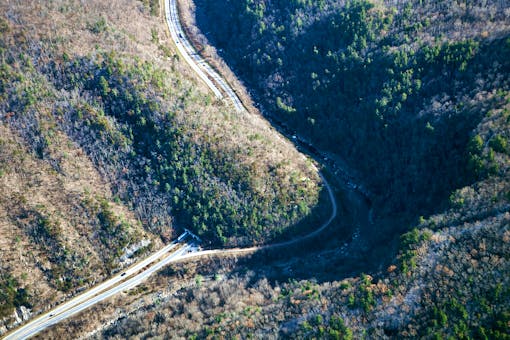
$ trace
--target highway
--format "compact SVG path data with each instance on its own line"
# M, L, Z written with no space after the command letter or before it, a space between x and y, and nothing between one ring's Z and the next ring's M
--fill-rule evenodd
M166 21L172 38L182 56L192 68L206 83L219 98L222 98L220 88L228 97L239 112L247 112L239 98L230 86L195 50L187 38L180 22L177 6L177 0L165 0L165 5ZM337 215L337 205L331 187L322 174L319 173L322 181L328 193L332 206L330 217L318 228L311 233L304 236L287 241L275 244L245 248L225 249L207 250L188 254L182 257L187 258L208 255L247 253L269 248L282 247L314 237L323 231L333 220Z
M149 276L169 263L177 260L189 251L192 251L197 248L192 244L184 244L178 249L170 254L168 254L181 244L173 242L150 256L108 280L98 285L32 320L28 323L6 335L4 339L24 339L33 336L44 329L81 311L120 292L128 290L139 284Z
M195 50L187 38L180 22L177 6L177 0L165 0L165 5L166 21L172 38L182 56L192 68L220 99L222 98L220 88L228 97L239 112L247 112L239 98L230 86ZM272 248L287 246L313 237L317 235L327 228L337 215L337 204L331 187L322 174L318 173L327 191L332 207L330 216L326 222L309 234L284 242L268 245L245 248L223 249L216 249L190 253L182 257L182 259L208 255L247 253Z
M244 248L222 249L215 249L199 251L197 247L193 242L199 239L187 230L178 239L141 261L111 278L30 321L26 324L4 335L4 340L23 339L30 338L43 330L84 310L116 294L133 288L166 265L172 262L204 256L223 255L230 255L255 252L261 250L287 246L313 237L317 235L330 225L337 215L337 204L331 187L324 177L319 173L328 194L331 204L331 213L328 219L311 233L291 240L274 244ZM216 71L212 69L194 49L187 39L180 22L177 10L176 0L165 0L166 21L173 40L183 58L218 98L223 98L223 93L227 95L238 112L247 112L240 100L233 90ZM190 243L181 243L189 235L195 239Z
M175 0L165 0L165 9L166 21L172 38L179 52L183 58L219 99L223 98L222 90L227 95L238 112L245 111L245 108L239 98L228 84L202 57L193 47L187 38L180 22L177 8L177 4Z
M237 95L230 85L211 67L195 49L189 41L181 24L177 7L177 0L165 0L165 10L166 22L172 38L179 52L183 58L218 98L222 99L224 93L228 97L238 112L248 112ZM293 135L293 139L308 153L321 159L321 162L327 163L330 168L337 176L341 176L349 189L355 190L361 194L370 201L374 195L362 185L356 184L354 178L340 166L316 150L311 143L300 138L299 136ZM278 127L290 135L286 125L272 119L273 123L277 123Z
M250 253L258 251L271 249L288 246L314 237L326 229L337 216L337 204L332 189L321 173L320 175L327 190L329 198L332 206L331 213L327 221L326 221L320 226L312 232L308 234L286 241L267 245L242 248L220 249L203 250L195 252L191 252L182 256L179 260L183 260L198 257L220 255L230 255Z

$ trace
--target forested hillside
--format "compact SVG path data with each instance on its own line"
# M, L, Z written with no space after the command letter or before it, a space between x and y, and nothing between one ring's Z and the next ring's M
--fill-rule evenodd
M187 27L202 54L214 48L246 86L262 113L300 139L309 142L325 162L324 174L335 183L341 216L318 237L291 247L270 249L250 255L205 257L168 266L140 285L44 331L42 338L153 338L438 339L509 339L510 327L510 6L509 1L387 0L179 0L182 15L197 23L199 29ZM320 218L321 186L314 163L299 153L258 115L236 113L229 105L214 99L178 57L167 36L157 0L77 1L60 0L0 2L0 321L11 326L29 308L35 313L98 281L175 236L180 227L188 226L212 244L234 246L268 242L314 226L306 218ZM348 187L334 169L342 169L358 181ZM372 195L358 195L359 184Z
M26 308L13 315L14 307L27 308L36 313L101 280L177 236L186 227L204 238L204 246L241 246L271 242L283 234L292 237L299 222L317 207L321 186L315 165L286 142L261 117L238 113L225 103L215 100L205 87L196 81L173 49L164 23L158 19L159 10L141 2L128 0L111 2L95 1L84 3L76 1L30 2L11 1L0 4L0 321L11 326L17 317L27 317Z
M376 206L380 216L402 214L409 219L439 211L445 208L451 192L486 175L469 156L469 140L487 112L502 107L508 87L510 63L508 58L509 4L504 1L475 2L415 1L225 1L196 0L197 24L249 88L254 90L256 98L271 116L323 150L344 161L357 172L377 198Z
M392 234L400 238L400 250L386 268L348 278L343 263L351 261L363 267L360 236L356 233L346 244L331 246L334 230L306 250L292 250L288 256L262 254L250 260L209 259L196 267L187 263L170 268L153 279L143 295L117 301L123 305L121 316L101 319L111 325L86 333L75 326L77 334L92 334L96 337L156 337L160 335L203 338L218 337L365 339L393 338L458 339L507 339L510 332L510 143L510 5L504 1L329 1L195 0L194 5L182 0L181 11L196 10L196 23L218 53L244 82L268 116L308 140L337 164L346 164L374 194L374 227L379 235ZM193 27L187 27L197 44L207 42ZM105 304L97 310L110 310L113 305ZM70 321L55 331L74 326ZM371 248L362 251L369 257Z

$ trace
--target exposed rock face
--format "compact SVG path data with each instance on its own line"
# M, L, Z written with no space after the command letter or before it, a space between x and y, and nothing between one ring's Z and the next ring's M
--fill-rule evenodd
M21 307L17 309L17 313L20 318L24 321L28 320L31 316L32 315L31 310L25 307L26 306L21 306Z
M129 246L125 249L124 253L119 259L120 262L132 262L130 259L133 254L139 250L150 245L151 241L148 239L144 239L139 242L130 246Z
M16 308L11 317L14 321L15 322L11 323L11 327L15 327L19 325L30 318L32 314L30 309L24 306L19 306L21 307ZM0 326L0 334L4 334L7 330L6 326L2 326L1 328Z

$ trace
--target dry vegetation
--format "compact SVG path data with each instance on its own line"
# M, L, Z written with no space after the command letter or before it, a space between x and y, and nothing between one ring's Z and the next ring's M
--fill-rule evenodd
M421 170L412 168L391 184L379 182L384 192L399 190L400 181L411 181L402 190L422 194L434 208L415 211L422 214L412 225L396 225L394 229L411 230L401 236L399 253L385 269L339 281L346 274L341 270L344 261L354 258L361 266L363 260L351 245L364 246L361 240L345 246L305 253L293 248L294 255L256 256L250 260L227 262L223 259L204 259L197 265L185 263L168 268L148 283L146 289L97 307L114 313L85 328L79 316L44 335L53 337L64 329L72 329L77 335L98 338L232 338L326 338L337 339L364 338L507 339L510 332L510 181L510 97L508 85L510 45L508 34L508 3L499 1L476 2L422 1L374 1L375 6L361 15L391 14L393 23L385 28L380 35L394 44L392 51L398 76L421 59L413 59L425 45L424 54L437 52L441 57L425 68L431 73L423 74L424 98L414 116L391 116L392 110L385 111L388 116L380 118L389 125L411 124L418 132L405 141L399 133L393 142L402 144L404 149L382 157L372 157L371 180L387 169L382 158L404 163L420 159L416 152L426 150L425 163L434 162L448 154L460 162L438 161L439 168L417 179L412 175ZM280 4L286 9L300 6L305 8L280 17L268 1L227 2L238 7L239 12L229 12L219 5L219 11L238 20L245 10L254 21L248 32L257 37L259 29L275 31L279 44L290 38L292 29L306 30L315 20L321 6L325 16L342 9L342 1L294 1ZM269 43L258 55L265 71L278 73L283 70L271 63L284 48L268 38ZM440 203L433 193L449 175L464 179L449 185ZM387 81L386 95L395 87L394 98L409 98L404 85ZM345 51L365 57L369 53L353 44ZM288 114L293 111L289 101L274 105ZM189 25L195 23L188 10L190 2L182 1ZM199 32L189 27L199 44L208 43ZM394 209L381 203L378 219ZM231 48L245 48L236 34ZM239 29L240 25L222 25L219 30ZM262 40L248 39L249 50ZM391 204L395 202L383 195L379 200ZM246 53L247 58L256 58L258 53ZM368 155L382 151L374 146ZM319 81L329 80L318 72ZM276 96L269 96L267 102L275 101ZM421 192L416 183L423 180ZM451 136L441 133L456 130ZM322 238L320 248L328 243ZM272 91L269 85L261 91ZM264 82L279 78L267 77ZM418 142L418 148L408 148ZM221 2L211 1L214 7Z
M393 218L397 214L401 219L392 224L407 224L420 215L439 212L452 190L472 183L473 175L465 169L467 143L473 130L487 111L499 108L500 103L491 99L497 91L506 91L508 87L508 65L506 59L510 9L505 1L466 2L426 1L316 1L267 2L258 0L230 1L180 1L189 25L197 24L207 39L194 28L188 30L200 44L205 45L204 53L216 58L207 45L208 38L239 77L247 84L267 116L283 125L290 134L297 134L313 143L314 147L341 160L358 173L368 190L374 194L376 216Z
M115 237L122 238L132 244L144 238L149 238L159 246L158 240L146 233L131 212L123 206L112 202L112 193L84 154L82 150L63 135L54 136L55 140L60 138L62 143L57 153L49 153L59 161L57 170L28 151L20 137L15 135L6 125L2 124L0 145L1 191L1 256L2 276L10 275L18 280L21 288L30 288L34 308L40 309L64 299L67 293L77 287L83 287L104 279L111 270L122 265L116 259L122 250L117 248L121 243L115 243L115 247L110 247L99 240L97 234L100 229L100 222L97 217L100 201L108 205L113 218L127 224L128 228Z
M197 26L195 14L196 10L196 6L194 0L179 0L177 2L179 14L181 19L181 23L187 35L195 48L209 64L213 66L224 78L233 89L249 112L256 114L260 114L259 110L261 109L253 100L247 89L243 83L232 71L219 54L216 48L211 44L207 38Z
M153 4L133 1L12 1L0 3L0 258L0 334L16 324L14 308L28 307L36 314L101 280L134 260L120 261L127 248L149 239L150 245L135 254L139 257L174 237L184 225L204 235L211 243L237 245L269 242L302 219L318 203L320 186L316 166L300 154L258 115L239 115L226 103L214 101L204 85L194 79L171 45L164 22L149 7Z
M41 338L83 337L96 338L332 338L413 338L506 339L510 333L510 133L510 97L508 84L510 45L508 38L508 8L495 12L505 2L491 1L468 7L465 2L428 2L420 8L413 1L377 2L370 14L391 13L388 7L397 6L393 19L402 23L385 32L406 52L409 36L443 47L443 62L437 60L425 77L430 90L451 75L456 93L445 95L450 89L426 98L416 117L406 119L420 125L417 140L462 126L460 140L435 138L442 143L419 144L434 157L448 141L457 145L452 157L463 158L451 169L443 165L433 180L424 183L422 197L427 198L441 176L470 176L468 181L458 181L441 205L432 199L434 214L417 218L413 229L400 237L400 251L386 268L343 280L351 270L345 262L364 267L370 248L357 234L348 245L329 244L327 238L336 239L335 229L317 242L287 250L285 254L256 254L251 258L204 258L167 267L138 288L118 296L46 331ZM249 174L249 180L240 182L256 196L263 193L272 199L281 191L291 190L291 196L284 196L286 204L298 204L292 191L305 191L309 208L317 198L317 178L314 168L257 116L239 116L207 95L183 74L189 72L167 44L164 26L140 2L126 1L110 4L91 2L82 7L72 0L47 9L42 1L29 5L14 5L5 11L9 30L22 23L20 14L42 13L29 21L34 24L40 21L42 38L22 38L29 41L51 42L69 55L59 61L61 83L75 76L87 78L111 68L112 76L104 86L90 89L83 85L53 89L47 81L33 82L59 98L58 115L39 101L22 115L13 110L1 111L0 140L0 196L1 267L0 288L14 305L27 305L24 287L48 300L29 299L35 309L44 307L51 297L63 298L62 290L44 269L57 266L48 249L62 251L79 243L85 245L66 256L60 278L85 279L106 274L103 264L113 256L91 231L122 225L122 219L132 226L126 236L140 239L172 236L161 227L173 222L173 216L159 209L163 202L175 198L149 186L162 179L153 163L161 155L155 149L156 158L140 157L134 166L127 154L135 150L136 140L117 133L129 125L117 114L96 114L108 106L85 107L91 97L109 104L109 93L121 90L122 68L135 72L142 62L130 63L133 54L156 65L143 75L130 73L131 79L150 89L145 94L158 93L158 70L165 70L163 84L165 95L156 94L158 106L175 113L173 124L187 133L175 139L198 153L208 149L214 156L225 155L230 161L211 165L213 174L237 176ZM452 65L445 61L455 50L481 53L465 65L474 75L467 84L461 71L463 56ZM298 1L292 4L331 5L333 1ZM228 241L233 244L246 242L246 235L235 234ZM111 64L107 58L110 44L118 53ZM145 200L126 199L138 191L149 197ZM71 117L80 114L100 131ZM296 18L311 20L310 12L296 12ZM387 165L381 163L372 169L374 177ZM410 184L405 190L413 191L416 178L405 178ZM217 196L230 197L235 190L231 187ZM113 150L104 147L112 141L120 141ZM402 162L402 153L395 152L392 160ZM393 226L399 230L410 230L408 224ZM81 267L77 265L86 256L90 264ZM293 110L290 105L280 102L280 109ZM154 122L163 116L143 115ZM80 46L100 46L87 52ZM441 4L451 4L452 11L445 11ZM136 171L149 166L144 177ZM68 32L60 37L53 36L53 32ZM448 45L459 39L465 41L459 45ZM385 244L380 256L390 252ZM412 26L418 17L423 26ZM9 34L12 39L22 39L15 33ZM193 184L204 184L199 176ZM28 81L24 89L30 88L35 84ZM455 115L458 120L441 120ZM207 159L207 154L191 161ZM378 183L388 191L389 185ZM388 119L391 125L399 119ZM70 56L84 57L66 60Z
M376 276L362 275L358 278L320 283L315 280L274 280L262 263L220 259L202 259L200 263L184 263L167 268L140 288L94 308L93 315L102 315L92 322L84 315L65 322L43 334L42 337L57 337L66 329L79 337L102 338L215 338L245 337L268 338L399 338L504 338L508 332L510 292L509 288L510 214L504 213L475 223L433 232L429 230L415 231L405 236L401 258L385 272ZM409 259L409 251L413 256L409 269L402 264Z

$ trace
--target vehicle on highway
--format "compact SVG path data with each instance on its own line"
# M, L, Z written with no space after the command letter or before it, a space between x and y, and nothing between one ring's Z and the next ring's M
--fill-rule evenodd
M186 230L185 232L178 237L177 242L179 242L185 238L188 234Z
M322 175L319 173L327 189L332 205L331 217L310 234L287 241L263 246L256 246L247 248L202 250L195 242L201 243L200 238L187 229L178 239L134 266L128 279L120 279L118 275L102 283L79 296L57 307L55 312L48 315L50 319L58 313L59 319L49 320L45 318L34 319L8 335L6 339L22 339L31 337L50 326L60 321L68 318L86 309L95 304L121 292L126 292L139 284L171 262L193 257L192 252L197 256L210 256L216 254L237 254L253 252L266 248L282 247L316 235L329 226L337 215L337 208L332 189ZM198 74L218 97L222 98L220 91L197 67L197 60L191 58L196 52L190 53L182 47L187 42L181 33L177 34L170 21L170 16L167 11L167 22L173 38L178 36L183 40L180 46L182 55L188 57L187 61ZM235 97L234 91L225 84L226 92ZM180 243L187 235L192 238L190 244L184 242ZM175 0L172 0L172 8L176 13ZM176 248L173 254L168 255L169 250ZM165 0L165 5L168 9L170 2ZM213 78L222 79L217 75L213 74ZM119 276L126 276L126 271ZM288 135L288 127L284 125ZM208 75L212 69L208 68ZM311 150L317 150L311 146ZM200 58L198 62L203 62ZM239 100L234 100L235 104ZM303 146L307 145L303 142Z

